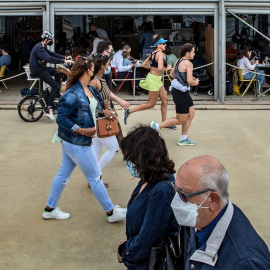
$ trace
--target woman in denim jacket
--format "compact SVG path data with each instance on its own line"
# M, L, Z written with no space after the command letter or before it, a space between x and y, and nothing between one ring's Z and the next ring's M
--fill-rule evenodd
M62 211L56 206L76 164L81 169L91 187L94 194L105 211L109 222L114 222L125 219L126 213L126 208L120 208L118 205L114 206L110 199L103 183L102 178L92 146L92 138L96 135L95 122L95 111L97 106L103 107L103 101L95 88L88 86L90 79L93 75L94 66L91 60L79 58L72 67L69 77L69 83L67 87L67 92L59 99L58 106L58 114L57 118L58 130L58 135L62 142L62 163L58 172L53 181L51 191L42 215L44 219L68 219L71 215ZM105 116L110 117L111 112L104 111Z

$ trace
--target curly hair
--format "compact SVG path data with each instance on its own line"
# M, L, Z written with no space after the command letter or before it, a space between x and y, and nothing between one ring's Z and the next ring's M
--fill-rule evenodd
M175 165L173 161L169 159L168 152L164 139L160 135L157 131L148 126L140 125L133 130L129 132L127 136L123 138L121 142L120 147L122 151L124 160L132 162L135 166L135 168L139 174L141 178L143 183L147 182L150 183L156 183L163 180L167 180L169 177L169 173L175 173L174 166Z

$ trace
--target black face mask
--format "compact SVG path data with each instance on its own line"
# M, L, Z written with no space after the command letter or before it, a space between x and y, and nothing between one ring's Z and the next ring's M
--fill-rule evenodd
M88 75L90 76L90 81L94 79L95 75L95 73L94 71L92 76Z
M94 73L91 77L90 75L90 81L94 79L95 78L95 74Z
M116 52L113 51L109 52L109 58L112 59L115 53Z
M53 41L51 40L47 42L47 46L52 46L53 45Z

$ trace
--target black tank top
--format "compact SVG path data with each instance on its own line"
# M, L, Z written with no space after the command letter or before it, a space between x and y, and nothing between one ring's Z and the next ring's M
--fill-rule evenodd
M150 66L153 67L158 68L158 63L155 58L156 58L156 54L159 52L157 51L153 53L151 53L151 54L149 62L150 62ZM167 62L163 57L164 65L163 63L164 67L167 67Z
M187 81L187 77L186 72L179 72L179 64L183 61L188 59L181 59L183 60L179 60L176 64L175 70L174 72L175 80L176 78L178 82L185 86L189 86L189 83Z

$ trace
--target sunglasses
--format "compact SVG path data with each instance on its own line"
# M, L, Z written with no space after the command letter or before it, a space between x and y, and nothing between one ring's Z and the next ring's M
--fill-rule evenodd
M104 54L99 54L98 57L99 55L99 59L108 58L109 60L109 56Z
M188 198L199 195L205 193L209 191L215 191L211 189L208 189L210 188L204 190L188 194L184 193L182 190L177 188L173 182L172 185L173 185L175 190L178 194L182 201L186 203L188 200Z

